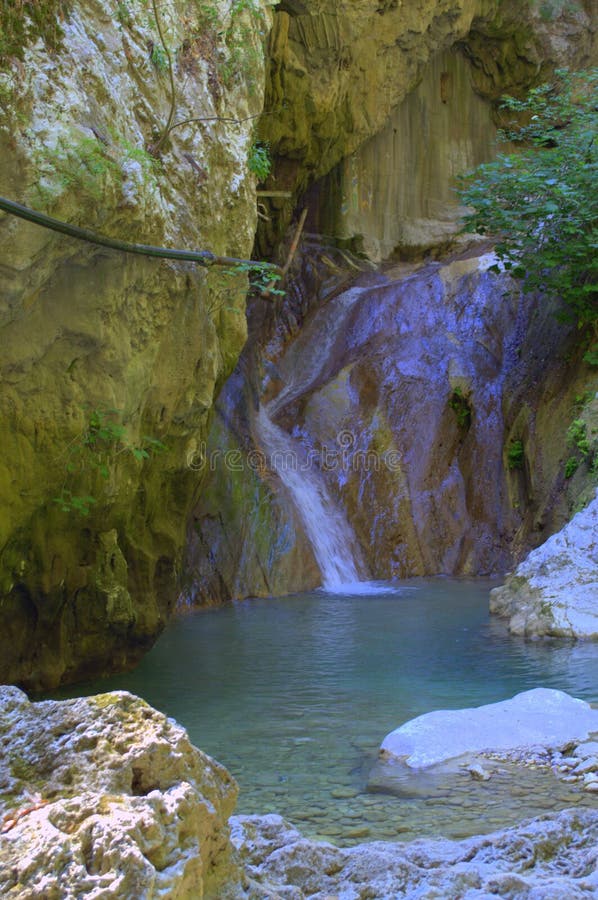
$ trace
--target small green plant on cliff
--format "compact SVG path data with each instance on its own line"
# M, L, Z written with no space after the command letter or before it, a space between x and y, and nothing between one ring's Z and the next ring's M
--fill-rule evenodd
M460 191L462 201L473 210L465 219L465 230L497 236L496 252L505 270L521 280L525 291L539 293L563 300L565 317L576 320L589 344L598 339L598 192L596 185L598 170L598 106L595 101L598 85L598 67L577 73L559 70L553 82L534 88L525 99L505 98L502 107L514 116L513 121L500 134L500 140L519 143L519 152L498 156L495 161L481 166L462 181ZM593 343L586 355L586 362L598 362L598 343Z
M507 465L510 470L521 469L523 468L524 456L524 448L521 440L512 440L507 451Z
M99 499L92 494L83 494L75 493L71 486L76 481L84 480L93 481L96 474L106 481L110 478L111 470L117 457L124 453L129 453L139 462L149 459L151 455L166 450L166 446L155 438L144 436L139 444L133 444L128 440L125 426L121 422L122 414L120 410L109 408L101 408L90 411L85 429L69 447L69 456L66 466L65 482L59 496L53 499L63 512L74 512L85 516L89 515L91 508Z
M191 117L176 122L177 96L175 78L175 59L182 71L192 71L198 58L204 60L208 67L208 84L215 98L220 99L223 86L230 89L235 81L243 81L249 93L254 91L256 84L256 72L260 71L263 61L263 50L260 42L256 40L256 29L265 36L264 16L260 3L255 0L237 0L231 4L228 26L221 21L219 9L213 3L203 2L197 6L199 26L190 29L188 35L179 49L171 48L166 38L157 0L150 0L153 16L153 21L159 37L159 42L151 45L151 59L156 69L167 71L169 80L169 111L166 123L156 130L147 150L157 158L163 150L172 131L184 125L204 121L204 117ZM236 121L226 116L207 117L230 122ZM224 43L226 52L223 56L219 51Z
M255 141L250 148L248 156L248 167L251 172L255 174L259 182L264 182L270 173L272 166L272 161L270 155L269 145L267 142Z
M168 58L165 51L161 45L152 43L150 51L150 59L153 66L160 71L164 71L167 70L169 65Z
M598 454L596 453L595 440L593 441L588 433L588 425L583 419L579 418L573 420L567 430L566 439L567 445L576 451L576 455L570 457L566 460L564 470L565 478L570 478L579 468L582 462L585 462L589 468L590 473L594 476L598 473Z
M128 26L132 24L133 16L129 6L124 0L118 0L116 7L116 19L124 26Z
M580 8L579 3L574 0L543 0L539 6L539 10L541 19L546 22L553 21L564 13L578 12Z
M246 274L249 278L249 285L252 290L277 296L285 296L285 291L276 287L282 276L271 269L265 264L258 261L252 261L250 262L241 262L233 267L228 269L223 270L221 274L231 277Z
M468 430L471 423L471 407L468 401L463 394L462 389L456 386L449 399L448 404L455 414L458 426L464 430Z
M587 457L590 451L590 444L588 439L586 422L581 419L575 419L568 428L567 433L567 444L577 449L583 457Z
M66 192L75 192L79 197L100 200L105 196L108 183L122 185L124 178L124 165L130 160L139 163L145 180L151 184L157 184L160 163L144 149L119 136L112 129L108 129L106 135L73 133L72 137L61 137L53 148L45 147L43 154L38 157L37 164L39 176L36 188L42 203L50 208L57 198Z

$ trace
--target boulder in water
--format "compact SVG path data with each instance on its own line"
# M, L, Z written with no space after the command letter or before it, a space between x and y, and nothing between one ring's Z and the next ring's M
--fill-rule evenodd
M522 751L534 748L556 748L587 737L590 733L598 731L598 711L585 702L558 690L543 688L538 688L519 694L508 700L475 708L434 711L410 720L386 736L380 748L381 756L402 759L412 768L423 768L468 754Z

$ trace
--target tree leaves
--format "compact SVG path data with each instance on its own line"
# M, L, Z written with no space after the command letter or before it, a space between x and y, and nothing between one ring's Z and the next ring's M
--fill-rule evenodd
M582 325L589 324L598 329L598 261L595 253L598 242L598 104L596 100L598 84L598 67L577 73L559 70L553 83L534 88L525 99L505 98L502 106L517 116L501 132L499 140L518 143L519 152L498 155L495 161L483 165L461 180L460 193L462 202L472 210L465 218L465 230L494 235L498 238L496 252L504 267L515 277L522 279L525 291L538 291L561 298L572 316Z

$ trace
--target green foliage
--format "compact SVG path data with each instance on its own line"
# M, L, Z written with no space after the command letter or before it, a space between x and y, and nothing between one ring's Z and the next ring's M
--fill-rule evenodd
M524 458L524 448L521 440L512 440L507 451L507 465L510 470L517 469L522 469Z
M62 512L73 512L83 516L88 516L92 505L96 503L96 498L90 495L75 495L68 488L63 488L59 497L54 498L54 502L57 503Z
M249 93L253 93L257 87L256 72L260 70L263 57L262 46L255 45L255 19L263 19L263 13L259 4L254 0L236 0L232 3L230 23L225 34L225 42L228 49L228 58L223 61L220 67L220 73L223 84L229 89L237 81L242 80ZM250 19L254 21L249 25Z
M167 53L161 45L154 43L151 46L150 59L152 64L160 71L164 71L168 69L169 65Z
M218 9L213 3L207 2L199 2L197 5L200 21L200 25L205 28L215 29L219 22L219 13Z
M572 422L567 431L567 445L576 448L584 457L588 456L590 449L590 444L588 439L586 422L581 419L577 419Z
M455 414L459 428L468 430L471 423L471 408L468 401L463 394L461 389L457 386L454 390L449 399L448 404Z
M570 478L577 470L583 461L591 474L594 478L598 473L598 455L596 445L596 429L591 429L591 436L588 432L588 424L583 418L577 418L572 421L567 430L566 437L566 444L576 451L576 455L568 458L565 463L564 473L566 478ZM587 395L575 399L581 402L575 405L579 409L582 401Z
M105 145L95 137L77 134L71 143L61 137L54 148L44 148L44 156L38 162L39 177L37 187L43 201L50 206L55 197L65 192L73 191L80 195L89 196L98 201L103 197L107 176L120 177L120 170L118 164L109 154Z
M22 59L25 47L41 38L47 49L51 51L58 48L63 36L62 22L72 8L72 0L0 0L0 66L11 58Z
M574 401L574 408L583 409L587 404L591 402L595 395L595 392L591 390L586 390L583 394L579 394L575 396Z
M123 25L128 26L132 24L133 18L131 11L127 3L122 0L118 1L116 7L116 17L119 22Z
M139 162L146 179L156 182L160 164L144 149L134 145L112 132L101 141L96 135L86 136L77 131L70 140L61 137L54 148L44 147L44 156L39 158L37 164L40 175L36 188L43 203L51 207L55 199L66 192L75 192L78 196L100 201L105 195L108 182L123 183L123 166L128 159Z
M281 278L281 275L269 268L267 264L256 261L242 262L229 269L225 269L221 274L228 276L235 276L246 274L249 276L249 284L251 288L260 292L267 292L272 295L285 296L285 291L276 287Z
M257 177L259 182L264 182L270 173L272 166L269 144L267 142L255 141L250 148L248 156L248 167Z
M93 505L97 503L97 498L90 493L76 494L69 484L77 480L93 481L96 474L106 482L110 477L112 468L117 456L123 453L130 453L136 461L141 462L149 458L153 454L166 450L166 446L160 441L150 436L143 436L140 444L133 444L127 439L126 428L121 422L122 412L112 408L98 408L90 412L85 429L69 447L69 456L66 466L66 478L60 495L53 499L63 512L73 512L87 517Z
M499 135L502 141L518 142L521 149L482 166L461 181L461 200L474 211L465 218L466 230L498 236L497 253L505 269L522 280L524 289L563 299L570 317L576 319L580 327L587 324L598 328L598 194L596 187L598 169L598 106L595 101L598 85L598 68L572 74L565 70L557 71L554 83L534 88L525 100L506 97L502 107L518 117Z

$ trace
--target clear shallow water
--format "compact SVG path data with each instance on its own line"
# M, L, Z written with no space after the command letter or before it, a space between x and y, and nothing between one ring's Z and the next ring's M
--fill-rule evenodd
M419 776L406 782L398 797L379 793L367 782L383 737L406 720L433 709L466 707L497 701L537 686L558 688L592 702L598 702L598 644L551 641L526 642L508 635L504 624L488 617L489 581L438 579L406 582L392 588L372 585L369 593L330 594L319 591L277 599L245 601L226 608L196 612L175 620L135 671L59 692L61 697L125 688L184 724L195 744L224 764L241 783L238 813L280 812L307 833L346 843L369 838L401 838L440 833L455 837L492 830L523 817L574 803L594 806L597 799L560 783L546 771L504 772L483 783L466 776Z

